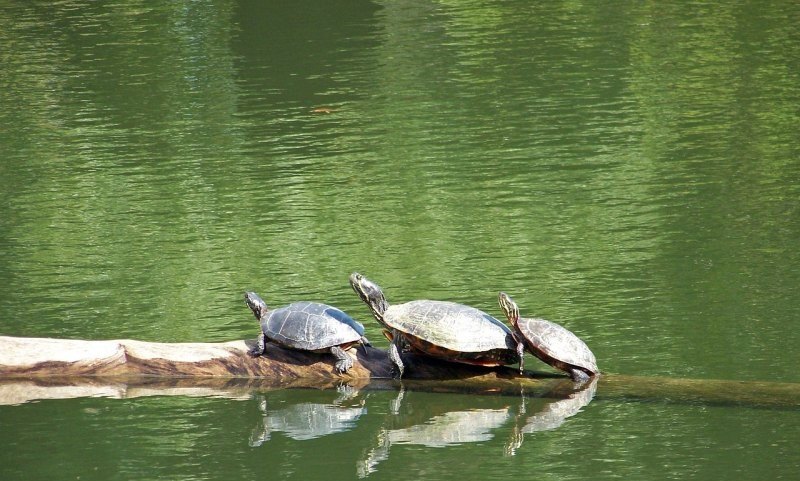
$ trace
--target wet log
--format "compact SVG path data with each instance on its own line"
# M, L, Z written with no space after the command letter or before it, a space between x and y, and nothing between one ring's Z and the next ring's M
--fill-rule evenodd
M151 393L235 397L248 397L251 390L297 387L328 388L344 383L360 388L395 389L401 384L391 379L390 364L386 351L370 347L361 347L347 351L355 360L354 367L342 376L335 372L333 356L293 351L269 345L267 355L255 359L246 354L255 341L236 341L217 343L159 343L130 340L94 341L0 336L0 404L24 402L33 399L74 397L84 395L126 397ZM660 378L603 374L597 386L596 399L690 403L797 409L800 405L800 383L788 383ZM567 377L527 372L522 376L513 368L485 368L420 358L409 354L406 358L410 366L402 382L405 388L445 392L464 391L495 394L526 394L534 396L559 398L575 392L576 386Z

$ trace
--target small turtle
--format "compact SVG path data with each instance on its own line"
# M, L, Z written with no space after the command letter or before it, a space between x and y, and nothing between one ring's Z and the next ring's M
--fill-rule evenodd
M518 362L513 334L502 322L475 308L451 302L427 300L420 300L389 306L380 287L358 273L350 275L350 284L363 301L368 305L375 318L385 329L385 334L391 341L389 356L398 377L402 377L405 368L399 353L406 347L426 355L450 361L485 366L499 366Z
M503 292L499 292L499 303L501 308L514 328L514 335L517 345L516 349L519 356L519 364L520 374L524 369L524 361L523 356L525 347L534 355L546 363L569 374L574 381L584 381L599 373L595 357L586 344L572 332L557 324L543 319L532 319L520 318L518 306L509 295Z
M370 345L364 335L364 327L341 310L325 304L305 301L293 303L287 306L269 311L266 304L255 292L245 292L245 301L260 322L261 332L257 345L247 353L254 357L262 356L266 350L266 342L271 341L286 348L316 352L329 352L336 357L335 369L340 373L344 373L353 366L353 360L344 352L355 344Z

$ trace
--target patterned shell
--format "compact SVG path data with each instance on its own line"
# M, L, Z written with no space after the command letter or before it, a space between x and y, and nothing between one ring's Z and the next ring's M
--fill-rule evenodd
M309 350L317 350L358 341L364 335L364 327L341 310L328 305L314 302L303 301L270 311L261 322L262 329L268 338L279 344L296 349Z
M528 346L536 351L567 364L587 369L595 373L599 372L595 357L586 344L571 331L555 323L542 319L532 319L520 318L518 322L518 328L521 333L528 341Z
M515 349L511 330L501 322L480 310L468 306L446 301L419 300L389 306L383 317L389 326L409 335L453 351L464 352L483 352L495 349Z

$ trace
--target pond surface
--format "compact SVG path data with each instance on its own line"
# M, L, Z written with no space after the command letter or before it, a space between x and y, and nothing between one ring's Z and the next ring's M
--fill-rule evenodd
M255 290L272 306L308 299L334 304L363 322L376 345L386 346L375 322L346 281L357 270L382 285L390 303L425 298L465 302L500 318L497 291L507 291L519 303L522 315L549 318L573 330L592 348L604 372L650 377L800 382L800 135L800 47L798 2L677 4L492 1L444 2L95 2L13 2L0 5L0 335L95 339L131 338L155 341L221 341L256 337L257 325L242 300L244 290ZM66 399L0 406L0 479L354 479L463 478L520 479L795 479L800 467L800 410L797 405L779 409L620 399L603 395L602 384L590 402L559 421L526 422L555 400L414 391L376 390L356 394L331 390L248 391L240 398L174 396ZM549 374L548 368L531 357L526 367ZM326 432L298 418L328 423Z

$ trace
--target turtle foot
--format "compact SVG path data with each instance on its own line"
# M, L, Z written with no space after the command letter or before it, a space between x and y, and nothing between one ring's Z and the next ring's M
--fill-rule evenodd
M338 374L342 374L346 373L354 365L353 361L347 354L344 350L337 346L332 346L330 351L336 358L335 368Z
M349 359L345 360L338 360L335 364L335 368L337 372L337 373L342 374L346 373L349 369L353 367L353 361Z

